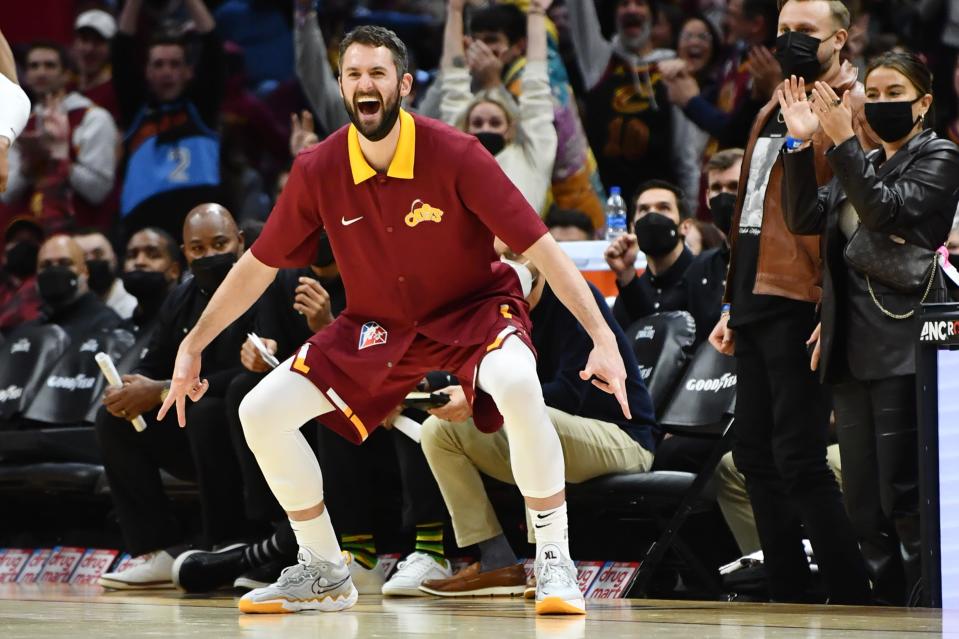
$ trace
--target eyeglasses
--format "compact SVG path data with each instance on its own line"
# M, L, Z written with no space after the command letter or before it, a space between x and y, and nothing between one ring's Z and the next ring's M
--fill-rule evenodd
M712 43L712 36L707 32L684 32L686 33L681 33L679 39L681 42L697 40L701 41L705 43Z

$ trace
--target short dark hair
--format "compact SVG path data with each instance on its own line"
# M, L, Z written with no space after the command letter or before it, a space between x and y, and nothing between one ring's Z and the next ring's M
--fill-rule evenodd
M543 221L548 228L561 227L575 227L585 232L588 236L592 237L595 231L592 221L584 212L578 210L568 209L562 209L553 205L548 212Z
M174 34L163 32L152 35L149 39L145 51L146 51L147 61L153 49L160 46L175 46L180 47L183 51L185 60L189 63L189 52L186 40L182 37Z
M151 232L159 236L165 246L165 250L171 260L175 262L181 266L181 270L187 266L179 244L173 236L167 231L158 227L149 226L140 229L130 234L126 242L127 246L134 235L141 232ZM124 249L124 256L119 259L125 259L125 246Z
M342 71L342 63L345 53L349 46L356 44L366 45L374 48L385 47L391 51L396 68L398 77L402 77L409 70L409 58L407 47L394 31L383 27L371 25L363 25L355 28L345 35L339 46L339 61L340 71Z
M681 221L690 218L692 215L687 205L685 192L678 186L665 180L655 179L644 181L635 191L633 199L634 208L633 215L635 217L635 203L644 192L653 189L661 189L669 191L673 193L677 202L677 207Z
M469 23L469 30L471 34L486 32L503 33L511 45L526 37L526 18L522 11L516 6L511 4L501 4L478 10L472 14Z
M61 67L65 72L68 68L68 57L66 51L62 45L54 41L42 39L31 42L27 47L24 59L28 58L31 53L36 50L51 50L56 52Z

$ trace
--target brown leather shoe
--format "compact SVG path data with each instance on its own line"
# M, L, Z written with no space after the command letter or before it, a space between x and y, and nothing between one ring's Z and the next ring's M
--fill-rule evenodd
M476 562L464 568L448 579L426 580L420 587L421 591L434 595L444 597L483 596L523 596L526 585L526 578L523 566L519 564L486 572L480 572L480 563Z

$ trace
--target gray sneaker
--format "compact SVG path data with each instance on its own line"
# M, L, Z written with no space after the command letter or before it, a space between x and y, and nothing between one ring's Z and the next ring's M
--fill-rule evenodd
M541 615L564 614L573 614L582 615L586 614L584 597L577 583L577 570L572 561L556 545L545 545L534 563L534 571L536 582L536 613Z
M275 584L250 591L240 599L238 606L243 613L288 613L306 610L317 610L325 612L335 612L351 607L356 603L358 594L352 582L346 556L341 563L333 563L321 559L305 548L301 548L298 555L298 564L284 569Z

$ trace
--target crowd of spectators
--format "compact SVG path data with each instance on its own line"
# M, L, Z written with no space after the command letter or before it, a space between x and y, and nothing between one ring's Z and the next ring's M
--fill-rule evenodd
M187 431L151 419L144 434L124 426L133 415L151 416L164 397L177 346L238 256L251 244L283 188L293 156L349 122L337 81L336 44L353 25L378 24L394 29L410 46L414 87L402 107L443 121L477 138L561 242L604 239L606 194L618 186L629 207L629 230L603 249L617 289L607 320L622 331L655 312L687 311L695 322L696 345L706 341L722 314L738 198L755 177L748 165L758 133L752 127L776 99L785 75L776 49L782 0L552 0L544 13L512 0L367 0L360 2L297 0L61 0L46 7L47 30L28 24L37 2L3 8L0 23L33 108L26 127L6 153L8 178L0 200L0 335L7 337L28 326L59 325L73 342L103 330L125 329L150 345L120 389L107 389L95 426L128 552L151 557L139 573L106 577L113 587L134 587L170 571L190 536L167 505L159 470L197 482L202 502L201 535L206 547L261 536L265 540L235 553L235 574L261 571L243 584L270 583L261 573L295 552L289 528L270 528L281 515L244 441L237 414L241 399L270 368L247 335L254 331L281 362L310 335L331 322L347 303L329 243L322 241L313 266L282 272L258 306L217 340L204 362L211 392L195 405ZM932 73L930 91L936 101L922 123L959 145L959 6L954 0L849 0L848 39L839 53L851 83L864 80L869 60L886 51L914 50ZM502 536L491 514L477 522L460 495L479 477L465 460L495 456L500 441L475 441L475 429L456 430L465 416L448 407L426 422L422 447L431 466L452 469L434 482L422 454L396 443L398 459L412 486L403 523L418 530L416 552L444 561L434 545L444 497L461 546ZM534 273L532 298L535 343L546 366L540 369L544 389L586 360L571 317ZM571 482L610 472L642 472L652 467L659 431L649 422L640 437L609 429L643 453L631 460L593 464L585 477L567 458ZM365 518L338 513L344 545L372 572L376 565ZM547 398L558 431L574 416L565 387ZM516 563L501 544L488 546L479 569L501 570ZM759 547L754 524L728 516L744 553ZM320 462L338 467L356 454L320 441ZM742 479L728 454L718 472L727 487ZM195 555L178 577L192 589L190 570L204 571L208 557ZM331 509L362 500L332 486ZM484 472L508 480L510 471L490 462ZM905 602L893 585L884 600ZM430 564L423 575L450 577ZM646 270L635 269L641 252Z

